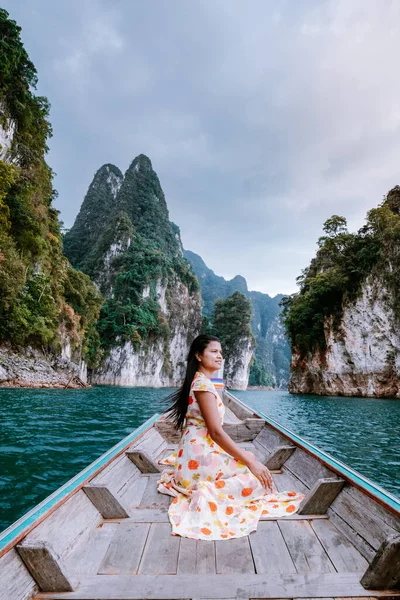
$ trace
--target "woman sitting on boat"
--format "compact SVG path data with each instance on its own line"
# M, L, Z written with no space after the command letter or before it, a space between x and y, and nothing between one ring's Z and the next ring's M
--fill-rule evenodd
M186 375L182 387L168 398L172 401L172 406L166 410L172 418L178 428L183 430L177 451L158 462L170 467L162 472L158 485L158 491L175 497L168 510L173 534L196 539L211 540L220 540L245 536L255 530L262 514L279 517L296 512L304 495L292 491L278 493L274 486L271 474L266 466L259 462L253 453L245 450L235 443L222 427L225 408L211 380L212 375L222 367L222 353L220 341L212 336L200 335L193 341L188 355Z

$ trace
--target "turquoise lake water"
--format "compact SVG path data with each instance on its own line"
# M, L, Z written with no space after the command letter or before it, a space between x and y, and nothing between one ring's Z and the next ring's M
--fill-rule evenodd
M171 390L147 388L94 387L86 390L54 390L0 389L0 530L5 528L155 413L162 411L162 400ZM254 392L233 392L245 403L263 412L322 449L333 455L394 494L400 497L400 401L386 400L291 395L286 392Z

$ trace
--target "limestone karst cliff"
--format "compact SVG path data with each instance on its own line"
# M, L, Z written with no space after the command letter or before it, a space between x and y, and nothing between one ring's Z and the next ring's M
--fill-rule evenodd
M217 298L225 299L237 291L243 294L250 300L252 309L251 326L254 339L254 345L251 353L248 344L243 343L234 362L246 366L245 368L237 366L238 382L244 380L246 371L249 385L267 385L279 388L286 388L289 380L290 358L290 348L280 318L282 294L272 298L267 294L255 291L249 291L245 278L239 275L228 281L217 275L206 265L201 257L190 251L185 250L185 256L191 264L199 280L203 299L203 312L207 317L211 317ZM250 372L247 366L251 360Z
M182 378L189 344L199 331L201 324L201 300L198 282L183 254L179 228L169 220L167 204L158 178L148 157L139 154L124 175L113 165L103 165L96 174L72 228L65 236L64 251L73 264L80 268L94 280L106 298L97 327L102 342L103 358L92 374L93 383L122 385L165 386L178 384Z
M308 393L368 397L400 397L400 265L399 261L400 241L400 188L396 187L389 192L381 205L368 213L366 224L355 234L348 233L344 217L334 216L324 224L324 236L319 239L319 249L316 256L300 278L300 292L286 300L285 320L293 351L289 389L292 393Z
M0 385L66 385L73 377L85 378L85 369L93 350L94 326L100 309L101 297L86 275L74 270L62 253L62 244L57 211L53 205L55 193L52 183L52 171L46 161L47 143L51 133L49 118L49 104L46 98L36 95L37 73L21 41L21 30L4 9L0 9L0 262Z

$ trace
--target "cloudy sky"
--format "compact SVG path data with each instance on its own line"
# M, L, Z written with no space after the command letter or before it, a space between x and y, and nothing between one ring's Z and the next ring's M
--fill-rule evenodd
M22 27L22 39L39 75L38 92L49 97L54 135L51 141L48 162L57 174L55 185L60 195L56 203L66 227L71 227L96 169L109 161L124 171L137 154L148 154L164 188L171 219L180 226L184 247L201 255L208 266L228 279L239 273L247 278L249 288L273 294L296 292L295 279L314 254L324 220L333 214L346 215L351 231L362 225L367 210L377 205L390 188L400 183L400 75L398 64L400 45L400 1L391 0L170 0L4 0L0 3Z

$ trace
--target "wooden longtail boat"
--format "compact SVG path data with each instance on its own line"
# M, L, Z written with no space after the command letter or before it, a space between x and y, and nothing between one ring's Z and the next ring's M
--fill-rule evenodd
M0 535L0 600L25 600L34 598L95 600L108 599L232 599L391 598L400 597L400 500L261 413L256 413L228 392L221 391L227 410L224 427L235 441L254 452L271 469L277 489L303 491L305 497L298 513L280 519L262 518L256 531L247 537L222 541L199 541L172 535L167 512L171 497L158 493L156 487L160 467L157 461L175 448L179 437L172 424L159 415L154 416L42 502Z

